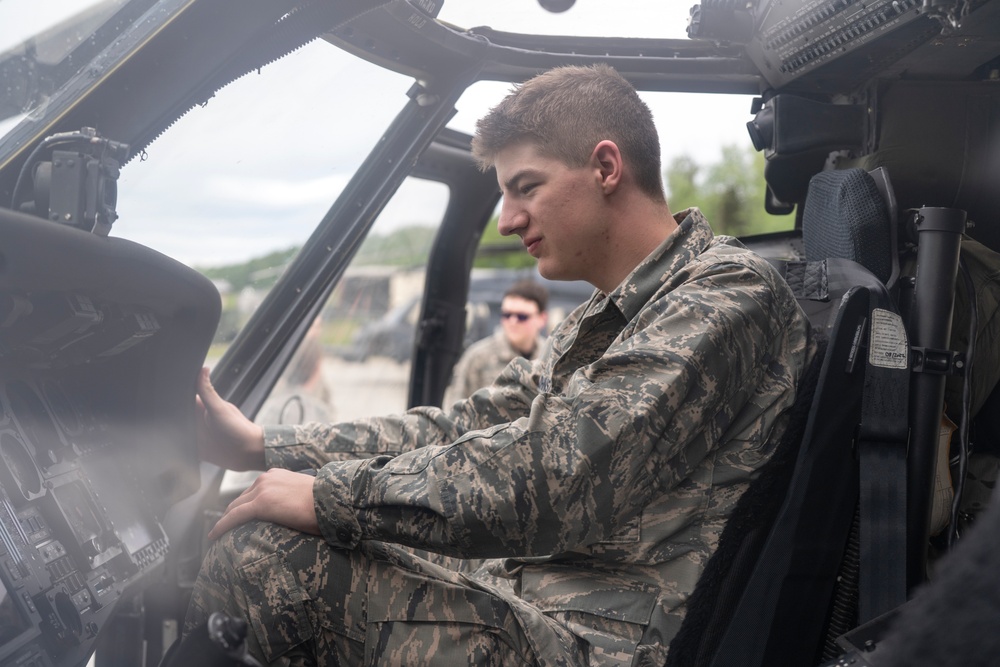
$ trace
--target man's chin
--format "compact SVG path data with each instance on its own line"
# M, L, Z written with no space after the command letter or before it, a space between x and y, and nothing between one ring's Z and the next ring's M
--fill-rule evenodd
M567 272L551 262L540 259L537 263L538 272L544 279L559 281L573 280L573 277L567 277Z
M579 272L575 272L562 268L544 264L541 262L538 263L538 271L541 276L548 280L569 282L567 281L587 281L586 277Z

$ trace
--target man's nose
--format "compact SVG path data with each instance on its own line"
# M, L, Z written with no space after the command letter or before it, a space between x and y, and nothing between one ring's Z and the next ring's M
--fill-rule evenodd
M517 233L519 229L523 228L527 222L527 217L523 210L511 204L505 199L502 204L498 220L498 231L503 236L508 236Z

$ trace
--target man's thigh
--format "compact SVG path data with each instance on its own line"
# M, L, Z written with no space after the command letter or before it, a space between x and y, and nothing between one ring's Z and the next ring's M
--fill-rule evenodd
M186 625L188 630L216 610L249 620L248 648L254 656L267 663L334 665L531 665L540 662L508 599L455 571L443 568L392 545L366 543L352 552L331 548L323 540L271 524L251 523L233 530L211 547L196 585ZM540 613L529 623L536 638L541 631L545 646L558 649L542 663L574 665L575 640L564 629L551 626ZM516 603L524 617L523 603Z
M264 663L336 665L361 664L363 653L365 604L367 596L367 580L352 553L329 548L322 540L271 523L249 522L225 534L210 547L199 574L185 621L185 636L205 621L212 612L220 611L248 622L247 648L252 655Z

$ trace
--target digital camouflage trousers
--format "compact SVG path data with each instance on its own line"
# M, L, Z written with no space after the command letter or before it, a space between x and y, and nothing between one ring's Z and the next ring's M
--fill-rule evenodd
M264 664L331 667L354 665L388 666L455 665L511 666L524 665L584 665L588 662L577 639L569 630L516 597L487 583L419 557L404 548L380 543L365 543L351 551L332 548L324 540L269 523L251 522L229 532L211 546L199 575L185 622L185 635L205 621L216 610L249 622L247 645L249 653Z

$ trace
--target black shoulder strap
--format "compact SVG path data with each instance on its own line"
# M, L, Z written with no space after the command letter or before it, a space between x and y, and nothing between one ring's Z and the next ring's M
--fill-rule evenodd
M908 339L902 319L892 305L886 290L872 290L865 377L861 419L858 432L858 445L860 485L860 543L859 622L864 623L906 602L906 550L908 403L910 373Z
M867 337L867 350L860 340L853 346L857 354L866 353L861 415L857 433L857 450L859 462L860 569L859 576L859 619L862 624L906 602L906 541L908 410L910 372L908 340L904 325L887 289L873 276L861 284L869 292L869 315L863 331L860 327L854 334ZM855 265L847 260L830 259L812 262L784 262L778 265L790 287L813 321L820 325L830 317L822 312L828 310L835 314L839 306L831 297L831 287L843 281L846 274L857 280ZM852 368L859 360L851 357L848 361Z
M702 646L703 654L697 663L717 667L775 664L813 664L822 639L829 606L840 572L840 565L854 519L858 496L858 468L852 445L859 424L864 365L852 369L847 361L856 353L869 311L869 291L859 288L831 295L836 316L790 480L775 519L766 528L768 533L752 571L731 609L718 612L724 619L714 646ZM672 643L668 663L675 649Z

